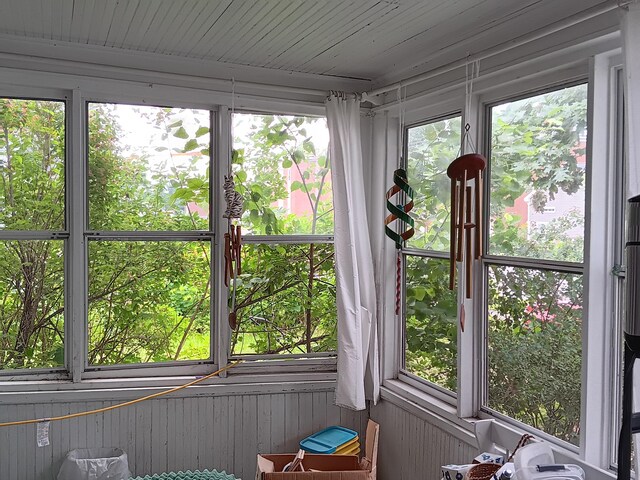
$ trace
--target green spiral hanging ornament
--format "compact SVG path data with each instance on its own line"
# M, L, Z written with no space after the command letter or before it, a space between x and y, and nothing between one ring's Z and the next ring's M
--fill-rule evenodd
M407 213L413 209L414 203L413 198L415 193L407 181L407 172L403 169L397 169L394 173L394 185L386 192L386 201L387 210L390 212L385 219L385 234L394 241L397 249L402 248L404 242L414 235L414 219ZM395 231L389 226L394 220L399 220ZM397 194L396 203L391 201L392 197ZM405 224L408 228L404 230ZM404 205L400 202L404 200Z

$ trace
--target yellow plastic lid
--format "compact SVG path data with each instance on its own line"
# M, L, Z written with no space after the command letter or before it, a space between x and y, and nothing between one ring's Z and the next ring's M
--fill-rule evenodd
M352 444L347 447L338 449L335 453L338 454L354 454L357 449L359 451L360 447L359 443L355 443L353 444Z

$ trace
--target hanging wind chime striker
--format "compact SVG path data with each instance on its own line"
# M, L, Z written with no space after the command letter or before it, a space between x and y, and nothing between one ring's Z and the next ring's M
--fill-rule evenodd
M243 199L239 192L236 191L233 178L232 165L237 154L232 150L231 160L228 166L228 171L224 178L224 183L223 187L226 207L223 217L228 219L228 230L224 235L225 286L229 287L232 279L231 298L229 316L228 320L230 328L234 330L237 328L236 297L236 277L241 274L241 226L233 222L241 218L243 210ZM235 82L232 78L231 101L231 117L233 119L235 95ZM232 141L232 132L229 133Z

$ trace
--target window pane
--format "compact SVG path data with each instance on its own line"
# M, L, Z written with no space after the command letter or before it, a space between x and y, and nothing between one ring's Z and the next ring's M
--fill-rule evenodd
M188 109L90 103L89 108L89 225L92 230L132 231L208 230L210 117L208 111Z
M237 282L236 307L238 329L232 333L231 354L289 354L334 351L336 347L336 301L333 244L248 244L243 246L242 272Z
M580 85L496 106L491 109L491 180L490 207L491 223L489 249L492 254L582 262L584 240L587 101L587 85Z
M65 177L64 173L65 143L65 106L63 102L56 101L9 99L0 99L0 229L15 230L64 230Z
M325 118L277 115L235 114L233 120L234 171L237 190L243 195L245 212L242 219L243 229L252 234L333 234L333 216L330 167L327 152L329 137Z
M583 308L583 288L582 275L521 268L492 266L489 270L488 333L489 367L488 407L571 443L578 444L579 434L581 375L581 335Z
M4 241L0 242L0 369L60 367L64 365L64 264L63 255L64 241Z
M406 256L406 283L405 370L451 391L457 391L457 315L456 292L448 289L449 261L440 259Z
M197 360L210 358L210 285L209 264L210 242L182 242L90 241L89 248L89 363L95 365L159 362L175 360Z
M407 129L407 170L408 180L415 192L415 206L411 213L415 220L416 233L408 242L408 246L432 250L449 251L450 224L450 181L446 174L447 167L459 155L461 140L461 117L458 116Z

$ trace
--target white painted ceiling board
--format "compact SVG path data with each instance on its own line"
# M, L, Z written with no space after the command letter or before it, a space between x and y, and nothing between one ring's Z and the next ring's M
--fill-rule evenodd
M274 36L274 32L281 32L287 25L291 25L291 19L299 7L300 2L283 2L278 4L278 10L274 9L269 16L273 18L268 18L261 22L261 25L256 25L253 35L238 39L222 56L229 59L228 62L246 61L254 64L261 60L264 60L263 51L267 43L269 38Z
M258 0L0 0L0 35L105 47L174 56L186 59L274 69L286 71L376 80L415 73L504 42L598 4L607 3L611 0Z
M425 58L438 52L446 45L458 42L485 30L484 23L488 21L498 21L511 13L512 9L519 10L524 5L538 4L541 0L523 2L522 0L504 0L500 3L489 1L478 2L471 8L464 2L452 2L442 8L436 8L421 15L415 15L409 22L409 35L402 36L397 34L391 34L385 43L379 46L379 54L364 59L359 53L361 46L357 45L353 47L346 45L336 53L332 61L315 65L315 69L327 73L339 74L336 66L348 64L354 69L361 68L360 75L377 77L385 73L379 70L379 65L385 65L393 69L402 70L412 66L409 62L421 59L420 64ZM419 25L425 16L429 17L429 25ZM400 29L396 28L396 32L403 32L405 28Z
M334 24L322 24L326 27L321 29L317 37L310 35L298 44L299 48L287 54L287 60L279 65L280 68L289 69L295 68L304 71L303 65L315 58L321 56L333 48L358 35L372 22L378 19L386 17L390 12L398 8L398 6L380 2L369 8L360 10L336 20Z
M270 35L271 39L257 47L263 50L262 57L262 66L269 66L272 60L281 54L286 45L294 45L305 37L308 30L312 28L316 18L321 14L323 6L322 2L317 2L309 8L302 11L297 10L297 16L292 16L289 25L281 31L272 31Z
M185 2L184 10L185 14L173 22L167 34L162 36L155 46L154 53L166 52L172 54L181 50L179 46L188 38L187 34L206 24L207 18L204 13L207 9L207 5L203 5L199 0L189 0Z
M350 65L350 68L361 64L370 70L378 68L367 53L372 50L379 51L396 45L413 35L423 32L425 27L425 18L429 18L429 22L437 22L441 21L437 14L438 7L442 7L444 2L425 2L425 3L404 8L399 8L375 19L366 25L355 35L339 43L333 45L314 57L306 61L302 66L302 71L320 71L324 73L337 72L341 65ZM349 59L338 66L335 62L342 57ZM370 74L363 69L358 75L366 77ZM446 9L450 10L452 4L447 4ZM384 34L377 33L384 30Z
M350 20L365 11L366 6L354 4L350 2L346 2L339 7L328 9L322 15L324 20L320 23L315 19L315 15L307 18L307 24L295 41L291 41L286 37L282 37L278 54L264 65L276 68L284 68L289 59L297 53L305 51L305 46L311 43L315 43L324 39L327 35L334 34L341 31Z
M245 1L241 4L241 8L231 8L227 10L221 19L220 28L212 30L213 35L207 44L206 43L197 55L202 58L212 58L219 60L220 52L228 50L235 42L237 38L253 34L246 28L255 22L255 19L263 18L273 7L272 2L257 2ZM237 3L233 2L232 7Z
M215 26L215 19L219 18L220 14L230 5L231 0L216 2L212 2L208 4L203 4L198 0L201 8L196 8L197 14L192 24L186 23L186 27L179 33L163 51L169 54L179 55L182 51L182 56L189 57L187 53L194 44L193 38L200 38Z
M440 65L456 60L510 40L603 2L596 0L586 0L579 4L572 2L555 2L552 9L548 0L540 1L503 0L500 4L493 2L481 2L473 9L465 9L458 11L454 17L433 25L428 29L378 53L364 58L356 52L346 49L323 66L331 68L323 69L321 65L315 65L315 70L322 73L340 75L339 66L347 64L356 75L366 78L384 79L381 83L389 83L391 78L398 79L435 68ZM386 72L382 72L381 65L385 66ZM548 17L552 11L554 17Z
M450 58L461 58L470 53L474 54L505 42L501 39L512 39L535 31L551 23L571 16L600 2L592 0L585 0L578 10L568 2L557 2L554 11L555 16L549 20L549 11L546 2L534 2L526 8L520 8L500 18L490 19L487 23L468 27L466 35L455 41L447 41L436 44L437 50L431 59L426 58L422 63L413 66L413 70L429 70L450 61ZM400 71L400 76L406 75ZM433 40L429 44L434 45Z
M399 8L387 13L384 17L375 19L356 37L351 39L345 53L339 52L331 52L331 58L336 58L342 54L348 54L358 64L364 61L366 65L370 63L367 53L373 48L378 51L387 47L393 46L413 35L423 32L425 27L425 20L428 16L430 22L436 22L440 21L434 14L444 5L450 8L451 4L461 2L449 2L445 0L438 2L424 2L404 8ZM323 59L316 58L307 61L304 65L307 70L313 69L316 63L323 63ZM378 34L377 29L385 29L385 35ZM333 65L326 70L332 70Z

